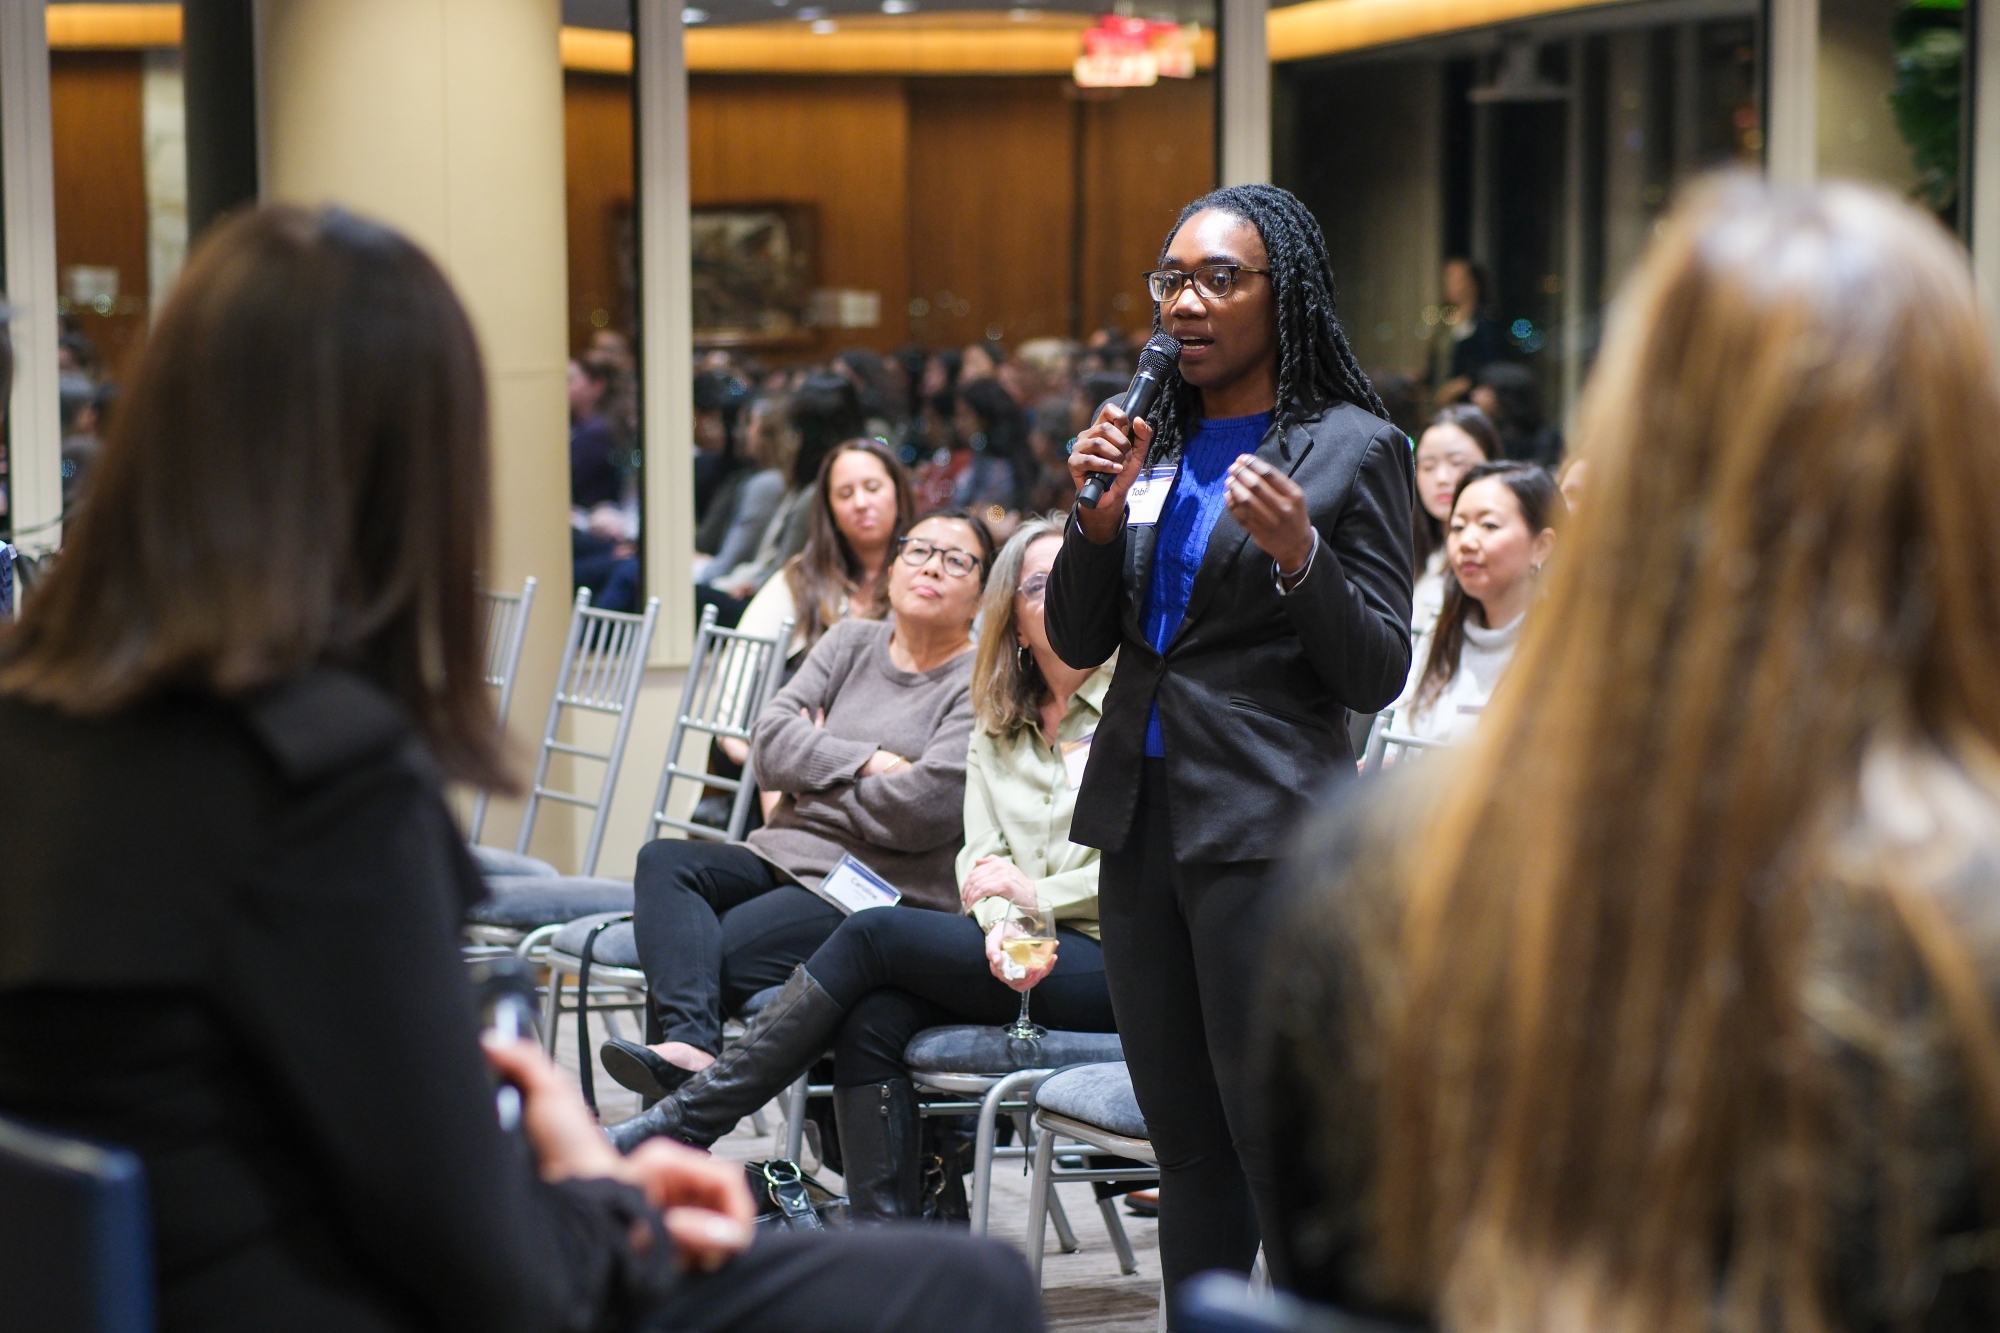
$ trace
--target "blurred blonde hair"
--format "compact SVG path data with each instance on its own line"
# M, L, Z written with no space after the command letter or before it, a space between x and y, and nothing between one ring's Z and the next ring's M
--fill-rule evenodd
M1680 206L1620 301L1579 420L1592 488L1542 606L1470 749L1391 872L1401 891L1399 959L1387 1014L1374 1213L1381 1276L1396 1297L1436 1310L1447 1328L1487 1330L1817 1330L1830 1326L1828 1069L1804 1016L1807 938L1830 844L1854 809L1864 748L1898 734L1941 748L1976 770L2000 734L2000 434L1994 355L1961 248L1931 220L1883 193L1844 184L1797 191L1733 177L1704 184ZM1899 889L1887 870L1868 892L1902 928L1963 1057L1975 1121L2000 1125L2000 1042L1972 965L1929 892ZM1891 1279L1925 1246L1890 1199L1881 1220Z

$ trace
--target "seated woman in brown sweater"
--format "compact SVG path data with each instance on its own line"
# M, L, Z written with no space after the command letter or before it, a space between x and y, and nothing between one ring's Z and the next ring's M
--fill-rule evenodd
M628 1149L657 1134L707 1148L830 1050L840 1172L855 1217L918 1216L926 1177L918 1099L905 1059L907 1044L923 1028L958 1022L998 1026L1017 1016L1023 994L1032 991L1034 1018L1059 1030L1108 1033L1115 1027L1097 934L1097 851L1068 841L1077 791L1069 775L1086 759L1111 669L1075 670L1056 658L1045 631L1044 604L1048 573L1062 542L1059 521L1031 518L998 555L988 582L971 685L977 724L968 756L963 845L956 858L964 915L909 908L859 911L842 922L716 1061L682 1083L648 1049L613 1039L602 1048L606 1070L626 1086L657 1098L666 1090L656 1071L679 1085L642 1115L612 1128L613 1142ZM1023 908L1050 911L1061 923L1054 957L1030 969L1009 969L1004 943L1018 932Z
M1742 179L1711 188L1679 212L1622 300L1580 419L1593 487L1544 605L1463 760L1434 772L1418 764L1307 847L1303 890L1271 956L1267 1093L1274 1137L1296 1151L1270 1252L1280 1281L1318 1299L1466 1330L1926 1330L2000 1328L2000 673L2000 387L1964 254L1928 216L1858 186L1781 191Z
M992 554L991 537L979 519L955 513L928 516L899 541L889 576L890 620L842 620L829 630L754 727L751 758L760 788L784 794L764 826L738 845L662 838L641 849L635 879L634 936L650 990L651 1067L669 1091L719 1053L723 1019L756 992L782 983L841 924L846 910L820 891L822 881L848 857L901 893L903 904L954 913L960 909L953 861L961 844L967 748L973 720L971 631Z

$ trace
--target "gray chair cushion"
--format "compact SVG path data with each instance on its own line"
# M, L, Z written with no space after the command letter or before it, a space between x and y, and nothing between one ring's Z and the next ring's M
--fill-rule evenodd
M555 878L561 874L553 865L528 856L487 846L472 844L469 849L482 875L489 878L524 877Z
M598 935L592 951L593 964L629 968L640 967L632 924L629 920L615 922ZM555 951L579 957L592 929L608 918L613 918L623 912L600 912L571 921L552 937L551 946Z
M471 923L525 931L598 913L633 910L633 889L630 882L603 878L518 876L488 880L489 898L471 908L466 917Z
M1053 1074L1039 1085L1033 1096L1038 1107L1080 1122L1129 1138L1147 1140L1150 1135L1139 1108L1126 1065L1121 1062L1082 1065Z
M1040 1041L1025 1041L1008 1037L1002 1027L956 1025L925 1029L917 1033L906 1046L905 1062L912 1070L966 1074L999 1074L1028 1069L1057 1068L1068 1065L1122 1060L1122 1046L1117 1034L1050 1031Z

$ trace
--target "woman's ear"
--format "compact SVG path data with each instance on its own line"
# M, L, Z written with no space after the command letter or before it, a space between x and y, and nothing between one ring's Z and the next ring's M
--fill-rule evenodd
M1557 534L1553 528L1544 528L1535 538L1531 546L1531 564L1538 572L1551 556L1557 539Z

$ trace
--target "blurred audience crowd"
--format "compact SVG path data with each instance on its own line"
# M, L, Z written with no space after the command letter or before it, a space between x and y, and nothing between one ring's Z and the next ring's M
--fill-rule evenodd
M760 590L805 550L812 526L813 494L838 444L871 439L908 479L912 500L896 518L896 534L926 514L957 507L979 515L1003 543L1028 515L1067 510L1074 498L1066 464L1069 444L1105 400L1125 390L1136 362L1136 347L1121 329L1105 327L1084 341L1036 338L1008 349L990 341L932 352L913 346L889 355L855 347L818 364L775 366L742 351L708 350L696 362L693 386L697 604L716 606L720 624L736 625ZM636 366L625 337L606 329L569 366L570 454L576 580L601 608L636 609L638 528Z

